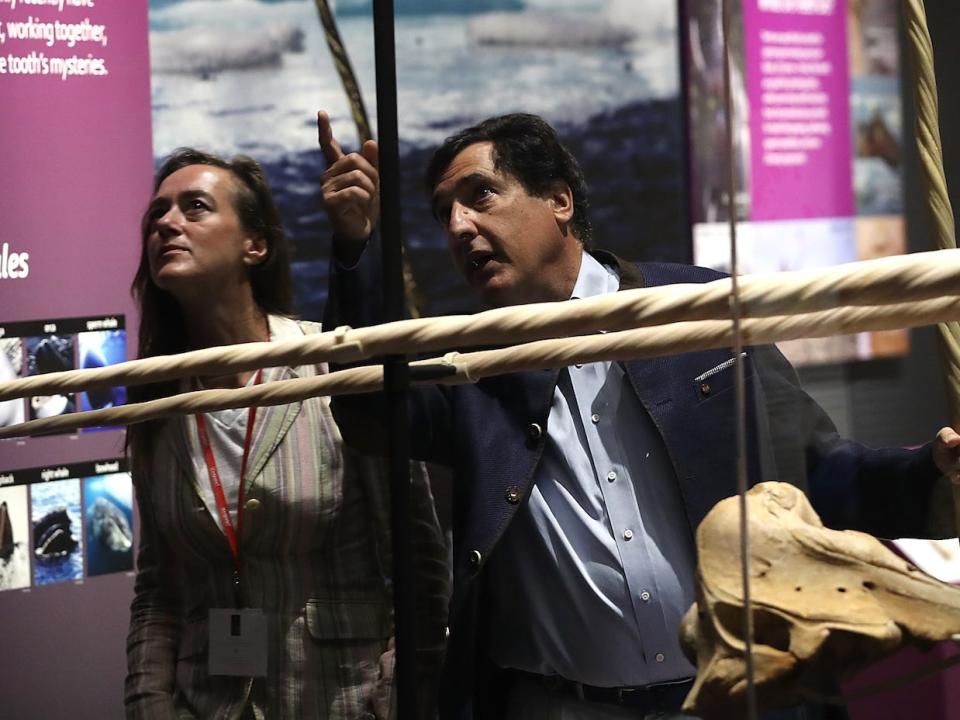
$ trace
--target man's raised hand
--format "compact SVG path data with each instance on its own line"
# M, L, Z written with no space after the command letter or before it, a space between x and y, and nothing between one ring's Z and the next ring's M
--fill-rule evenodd
M357 257L374 229L379 217L379 192L378 149L377 142L370 140L364 143L359 153L344 154L341 147L333 135L329 115L323 111L317 113L318 141L328 166L321 176L321 191L325 209L333 227L336 252L341 261Z

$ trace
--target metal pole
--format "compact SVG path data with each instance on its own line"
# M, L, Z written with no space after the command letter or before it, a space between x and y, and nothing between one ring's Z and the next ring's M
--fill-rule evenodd
M407 413L408 365L406 356L386 356L384 360L384 388L390 433L389 450L395 641L396 645L396 716L404 720L416 719L416 611L410 516L409 430ZM399 153L393 0L374 0L373 7L380 181L381 227L384 279L384 321L402 320L404 304L402 261L401 218L399 191Z

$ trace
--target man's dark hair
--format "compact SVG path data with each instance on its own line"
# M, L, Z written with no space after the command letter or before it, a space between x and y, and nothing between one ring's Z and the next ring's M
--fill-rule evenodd
M568 185L573 196L574 210L571 225L575 237L586 247L592 247L592 229L588 215L587 186L578 162L560 142L553 128L541 118L533 114L515 113L487 119L446 139L434 154L426 171L425 180L427 192L432 194L439 178L458 154L475 143L492 142L494 168L514 176L531 196L543 197L553 190L556 183L562 181Z
M267 248L265 260L248 269L254 301L263 313L292 316L293 312L293 286L290 264L290 253L279 214L262 168L253 158L241 155L228 160L216 155L191 148L180 148L168 157L157 172L153 187L153 196L167 177L188 166L201 165L216 167L228 171L233 181L232 203L244 231L265 241ZM188 350L186 328L182 311L174 296L155 285L150 273L147 242L153 223L149 208L141 220L141 254L138 268L131 287L140 314L138 358L182 352ZM138 402L176 393L176 380L130 387L130 400ZM131 426L128 435L128 445L136 451L145 444L155 422Z

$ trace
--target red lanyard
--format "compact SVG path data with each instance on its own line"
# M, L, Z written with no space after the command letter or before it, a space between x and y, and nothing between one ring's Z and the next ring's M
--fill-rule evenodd
M242 512L244 496L244 482L257 407L249 407L239 482L237 509L237 524L235 529L229 513L221 480L216 464L208 434L205 419L201 412L195 415L200 443L207 467L210 481L223 529L228 541L235 563L234 583L239 584L240 559L239 537L242 524ZM262 369L256 373L254 385L260 384Z

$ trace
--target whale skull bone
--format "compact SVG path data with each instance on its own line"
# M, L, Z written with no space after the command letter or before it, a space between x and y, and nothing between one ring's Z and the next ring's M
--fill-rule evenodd
M865 533L826 529L802 492L792 485L769 481L753 487L747 494L750 545L751 615L754 631L753 656L757 700L761 710L794 704L834 692L840 680L908 643L923 645L950 638L960 632L960 590L928 576ZM694 685L685 701L683 711L705 719L744 717L747 691L739 530L739 499L733 496L716 504L697 529L698 567L697 599L681 622L681 645L698 668Z

